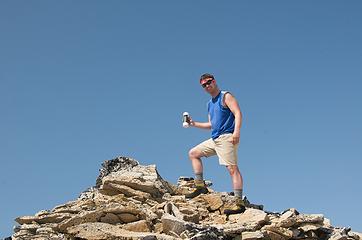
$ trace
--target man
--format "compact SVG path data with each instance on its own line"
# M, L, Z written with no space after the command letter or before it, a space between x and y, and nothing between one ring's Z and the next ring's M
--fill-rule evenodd
M208 122L198 122L194 121L190 117L190 125L194 127L205 129L211 129L211 138L201 143L189 151L189 155L195 175L195 184L196 188L194 192L193 192L185 196L188 198L193 198L203 193L208 193L203 177L203 167L201 158L217 155L219 159L219 164L225 166L230 174L232 181L236 205L231 209L225 209L224 214L242 213L245 209L242 199L243 181L237 163L237 150L240 138L240 131L242 120L242 115L237 101L233 95L226 91L221 91L217 85L213 75L206 73L200 77L200 83L206 92L210 94L212 98L208 103Z

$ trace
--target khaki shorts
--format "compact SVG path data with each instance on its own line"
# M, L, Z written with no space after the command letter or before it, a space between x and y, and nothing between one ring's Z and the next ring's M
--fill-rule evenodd
M228 166L229 165L237 165L237 153L238 145L240 144L234 145L232 142L232 136L231 132L226 134L220 135L217 139L213 140L214 139L209 139L201 143L195 147L197 150L201 151L204 157L208 157L216 155L219 157L219 164Z

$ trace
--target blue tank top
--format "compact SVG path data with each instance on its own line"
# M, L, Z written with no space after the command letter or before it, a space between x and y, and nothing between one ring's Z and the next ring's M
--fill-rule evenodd
M210 116L211 125L211 129L212 133L211 132L212 139L216 139L217 138L221 135L227 133L232 133L234 132L235 122L235 117L233 113L231 112L229 108L223 106L223 103L224 95L229 92L225 91L220 91L220 92L216 97L209 100L208 105L208 112Z

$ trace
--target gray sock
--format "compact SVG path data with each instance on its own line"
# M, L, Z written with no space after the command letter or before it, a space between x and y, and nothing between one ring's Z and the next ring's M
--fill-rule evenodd
M195 173L196 180L203 180L203 172L199 173Z
M241 189L234 189L234 196L238 196L238 197L242 198L242 194L243 190Z

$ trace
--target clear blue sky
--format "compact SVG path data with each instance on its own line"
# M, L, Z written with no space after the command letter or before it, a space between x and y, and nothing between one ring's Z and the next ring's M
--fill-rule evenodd
M9 1L0 1L0 146L1 172L0 237L10 236L16 216L30 215L77 198L79 193L94 184L102 161L121 155L133 157L143 164L156 164L161 175L175 184L180 175L193 175L187 155L188 149L209 137L209 131L182 128L181 119L183 110L190 112L194 120L207 121L206 103L209 97L199 85L199 76L205 72L213 73L222 89L231 91L238 100L244 116L239 153L240 159L239 165L244 177L245 193L252 202L264 204L268 211L281 211L293 207L304 213L323 213L336 226L351 226L354 230L362 232L361 216L362 210L362 93L362 5L361 1L152 1ZM231 191L231 183L226 169L218 165L216 157L205 161L205 178L212 180L217 191Z

